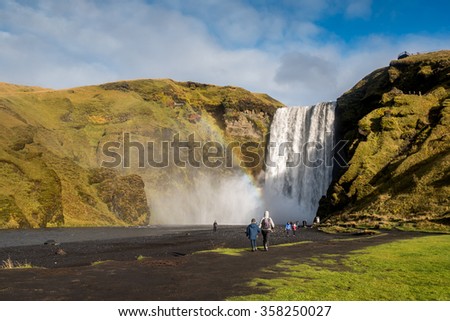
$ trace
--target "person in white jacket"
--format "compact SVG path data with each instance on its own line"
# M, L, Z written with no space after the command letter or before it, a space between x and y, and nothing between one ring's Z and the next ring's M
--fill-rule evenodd
M269 211L265 211L264 216L261 220L259 226L261 230L261 232L263 236L263 243L265 251L268 251L268 246L269 236L275 227L275 225L272 219L269 214Z

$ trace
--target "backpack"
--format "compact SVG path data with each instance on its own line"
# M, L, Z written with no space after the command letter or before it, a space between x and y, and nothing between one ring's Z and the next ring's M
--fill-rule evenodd
M262 229L268 230L272 228L271 227L270 218L264 218L261 225Z

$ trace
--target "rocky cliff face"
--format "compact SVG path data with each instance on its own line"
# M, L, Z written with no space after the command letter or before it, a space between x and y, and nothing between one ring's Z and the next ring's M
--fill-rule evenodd
M432 53L415 55L402 59L392 61L389 66L375 71L366 77L338 99L336 113L338 138L349 141L343 153L349 166L337 171L336 178L329 190L327 200L321 201L320 216L331 216L329 222L346 222L350 225L361 225L387 227L394 225L441 228L440 224L448 224L450 217L450 135L450 50Z
M180 184L190 179L187 169L169 165L160 170L148 165L148 142L160 147L163 142L171 142L177 133L185 141L192 133L198 142L218 141L222 143L250 141L259 143L264 141L272 115L280 103L265 95L251 93L243 89L234 87L221 87L190 82L181 83L170 80L136 80L62 90L53 90L0 83L0 228L15 228L61 226L136 225L147 223L151 214L149 207L152 193L157 193L170 183ZM119 165L109 169L100 168L102 161L120 160ZM129 166L124 166L126 156L123 151L126 136L129 140ZM116 158L105 155L103 148L107 143L120 147L111 150ZM137 143L142 143L146 148L145 153L141 153ZM262 169L259 165L250 171L256 175ZM257 148L257 153L264 155L263 146ZM203 152L200 148L193 153L198 157ZM160 149L155 158L160 159L163 155ZM237 160L243 156L236 154Z

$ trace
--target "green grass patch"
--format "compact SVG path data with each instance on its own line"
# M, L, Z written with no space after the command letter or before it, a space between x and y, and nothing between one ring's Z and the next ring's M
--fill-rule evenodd
M373 300L450 300L450 239L449 235L423 237L370 247L363 250L354 251L345 257L333 256L319 256L314 258L307 264L301 264L296 261L283 261L272 268L277 271L284 270L278 273L276 278L268 279L257 278L250 282L248 286L268 291L266 293L228 298L232 300L341 300L345 301L358 300L368 301Z
M93 262L92 261L91 266L98 266L106 263L113 262L112 260L99 260L97 261Z
M293 242L280 244L274 245L271 246L271 248L288 247L304 244L314 243L311 241L300 241L298 242Z
M200 251L193 254L212 253L216 253L224 255L237 256L242 256L243 253L251 251L250 248L216 248L216 249ZM271 245L270 248L286 247L304 244L312 243L312 241L299 241L301 242L282 243L284 244ZM261 246L257 248L260 250L264 250L262 246Z
M243 252L249 251L249 249L247 248L216 248L216 249L200 251L193 254L213 253L216 253L224 255L235 256L241 256Z
M343 225L337 225L325 226L319 227L319 230L325 233L332 234L344 234L365 235L367 236L372 235L381 235L382 233L381 231L373 229L373 228L360 225L354 222L349 222L345 223L340 223Z
M417 231L431 233L437 233L450 234L450 227L447 225L432 223L434 222L422 221L424 222L408 223L404 223L397 226L396 229L404 231Z

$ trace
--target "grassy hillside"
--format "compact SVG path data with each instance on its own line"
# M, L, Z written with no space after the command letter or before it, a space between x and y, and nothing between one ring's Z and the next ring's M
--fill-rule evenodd
M404 228L437 229L448 229L450 216L450 51L414 55L400 60L393 60L388 67L376 70L339 98L337 103L338 135L341 139L350 141L344 153L350 167L341 169L336 180L329 189L327 201L321 204L320 212L322 216L333 214L329 221L335 224L360 225L375 227L385 227L400 226Z
M133 153L130 168L100 169L100 161L109 159L102 153L102 146L108 142L123 142L125 133L130 134L130 140L145 143L149 141L157 143L168 140L178 133L185 138L192 133L201 141L263 141L275 109L282 104L265 95L251 93L243 89L234 87L221 87L190 82L180 83L165 79L126 81L62 90L54 90L0 83L0 213L0 227L84 226L145 224L149 220L150 212L148 204L151 194L159 191L172 179L186 180L188 174L183 169L169 168L159 171L146 167L140 169ZM251 170L255 175L260 171L259 167ZM258 151L262 156L264 151L261 147Z

